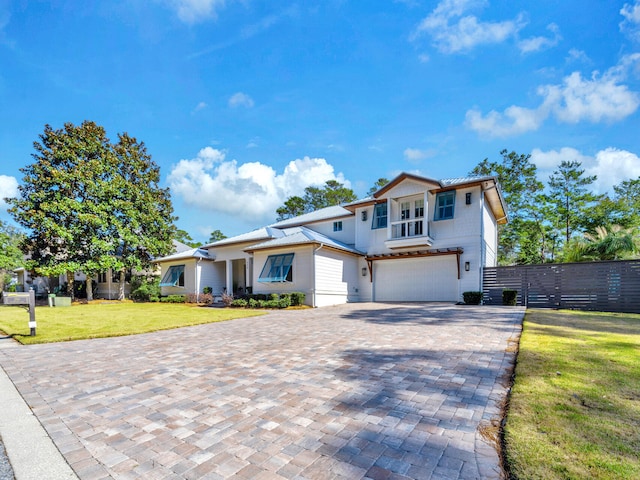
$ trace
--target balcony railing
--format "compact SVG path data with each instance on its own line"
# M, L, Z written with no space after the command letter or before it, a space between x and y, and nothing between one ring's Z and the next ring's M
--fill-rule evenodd
M421 236L429 233L424 231L423 224L424 223L422 219L413 219L411 220L406 220L397 222L393 222L391 226L391 240L400 239L412 237Z

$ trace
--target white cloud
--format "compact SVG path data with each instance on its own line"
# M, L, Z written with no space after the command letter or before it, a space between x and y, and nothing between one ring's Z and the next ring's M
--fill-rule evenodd
M587 63L591 63L591 60L584 51L576 49L570 49L566 60L568 63L575 62Z
M182 160L174 166L168 177L168 182L172 193L182 198L185 203L208 211L233 215L249 221L260 221L267 222L275 219L275 211L291 195L303 195L305 188L312 185L321 187L328 180L337 180L349 188L350 184L341 174L336 174L333 167L325 159L305 157L291 161L279 175L272 167L258 162L240 164L235 160L226 160L225 152L207 146L199 152L196 158L188 160Z
M252 108L254 105L254 101L250 96L246 94L241 92L237 92L229 98L228 103L230 107L235 108L239 107Z
M545 182L562 161L577 161L581 163L586 176L596 175L597 179L593 186L596 193L604 193L611 192L613 186L618 184L624 180L633 179L640 177L640 159L635 153L610 147L599 151L593 156L586 155L574 148L565 147L558 150L543 151L539 149L534 149L531 154L531 160L538 168L538 176L541 181Z
M465 124L471 129L484 136L491 137L504 137L519 134L538 129L548 115L543 108L529 109L512 105L502 113L492 110L485 116L476 108L467 111L465 119Z
M200 22L217 16L217 10L225 5L225 0L169 0L169 4L176 12L180 20L186 23L192 24Z
M636 154L626 151L610 147L606 149L598 152L595 157L595 164L591 165L587 170L587 175L597 175L596 186L600 194L611 190L613 185L619 184L622 180L635 179L640 177L640 159Z
M525 25L524 19L520 16L513 20L498 22L482 22L476 16L466 14L469 10L486 5L486 1L470 0L443 0L436 7L419 25L410 38L415 39L424 34L430 35L436 48L444 53L454 53L468 51L479 45L498 43L516 35Z
M552 34L551 38L542 36L532 37L518 42L518 46L521 52L524 53L536 52L541 50L550 48L557 45L562 38L559 32L559 28L556 24L552 23L547 26L547 28Z
M631 39L640 41L640 1L637 1L633 4L624 4L623 8L620 10L620 14L625 18L619 25L621 32L626 33Z
M492 137L502 137L537 130L551 114L560 122L575 123L586 121L594 123L619 121L634 113L640 105L640 96L621 83L626 77L628 71L640 62L640 53L623 57L620 62L602 75L595 71L590 79L584 79L579 72L575 72L564 78L561 84L539 86L537 91L544 101L536 108L531 109L512 105L502 113L492 110L485 116L476 108L469 110L466 115L466 125L481 134Z
M4 209L8 206L4 200L6 198L17 197L19 193L18 186L18 182L16 178L12 176L0 175L0 208Z
M204 102L199 102L196 106L192 111L191 113L192 115L195 114L195 113L205 109L208 107L208 104Z
M406 148L403 153L406 160L412 163L418 163L434 155L433 151L429 150L423 150L412 148Z

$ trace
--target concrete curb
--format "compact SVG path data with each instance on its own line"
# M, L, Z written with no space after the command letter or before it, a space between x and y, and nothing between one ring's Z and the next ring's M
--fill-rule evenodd
M45 430L17 390L3 368L0 367L0 434L16 480L69 480L78 478L55 445ZM0 343L1 349L19 348L13 340L3 339Z

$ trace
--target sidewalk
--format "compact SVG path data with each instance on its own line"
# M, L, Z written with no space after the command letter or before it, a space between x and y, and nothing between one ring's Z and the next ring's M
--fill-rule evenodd
M0 366L0 437L3 443L16 480L69 480L78 478L54 444L38 420L34 415L2 368ZM0 349L6 350L21 348L12 338L0 338Z

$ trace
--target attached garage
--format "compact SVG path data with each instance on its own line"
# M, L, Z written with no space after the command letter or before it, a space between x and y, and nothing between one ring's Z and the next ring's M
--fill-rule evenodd
M388 257L370 262L373 279L373 301L454 301L459 301L459 268L457 255L439 255L437 256L419 256L407 258Z

